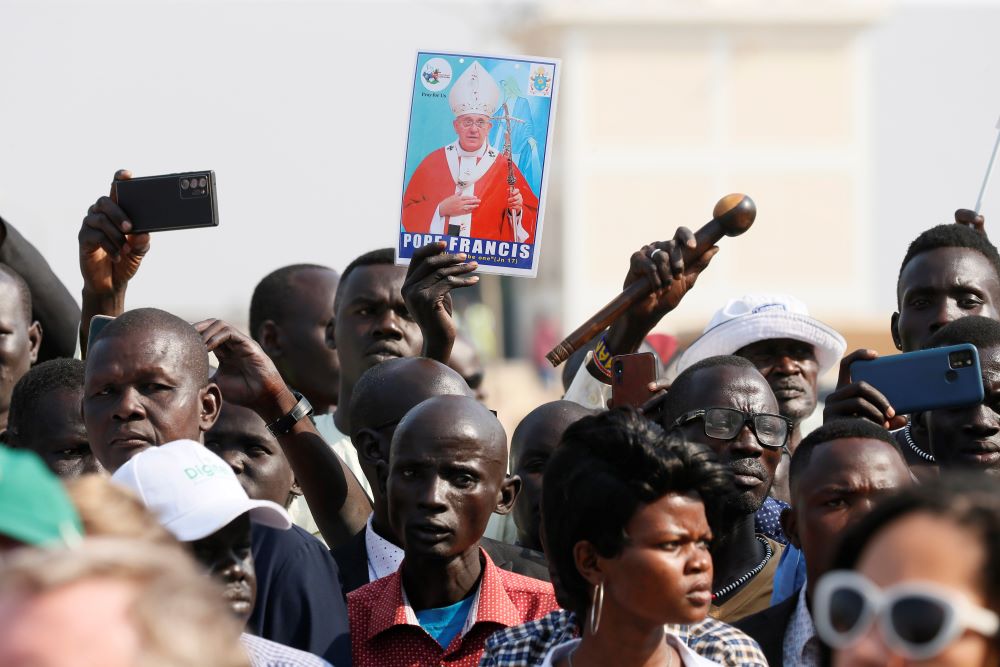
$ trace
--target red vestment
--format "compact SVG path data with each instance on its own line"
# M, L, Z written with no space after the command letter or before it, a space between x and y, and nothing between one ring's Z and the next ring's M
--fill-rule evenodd
M402 223L405 230L411 233L430 233L430 226L440 202L456 193L457 186L450 170L445 151L456 145L452 145L431 152L420 164L414 172L403 195ZM471 238L515 242L514 229L506 213L508 196L507 161L504 155L500 153L486 172L475 182L473 194L480 199L479 207L471 213ZM538 199L518 169L514 164L515 186L523 198L521 225L529 235L522 243L533 244L538 210ZM447 218L443 232L447 234Z

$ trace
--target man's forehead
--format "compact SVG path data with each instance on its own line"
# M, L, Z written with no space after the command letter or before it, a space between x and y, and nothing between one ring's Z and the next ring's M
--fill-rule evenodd
M390 456L393 461L422 461L426 463L458 463L471 464L492 462L506 457L505 447L500 448L488 437L472 433L434 434L412 430L403 433L394 441Z
M74 405L78 405L83 393L83 385L75 387L69 387L61 386L52 388L39 393L35 398L36 404L45 406L46 412L55 412L66 409L72 410Z
M266 436L270 439L270 434L263 420L255 413L249 409L225 403L217 420L210 430L210 433L237 436Z
M329 300L331 306L332 301L339 279L338 274L330 269L307 268L294 273L289 281L293 289L289 290L287 297L297 303L305 300L320 299Z
M802 472L800 479L807 479L808 483L804 488L817 490L823 485L837 485L848 486L876 481L880 482L897 472L903 477L909 473L902 456L891 444L875 438L853 437L834 439L816 446L806 467Z
M30 323L30 317L26 317L25 307L19 286L8 276L0 271L0 321L8 324L21 323L26 326Z
M424 401L435 397L452 395L472 397L473 393L459 376L454 383L447 372L455 372L445 367L445 372L418 370L412 373L402 372L386 376L381 384L372 393L367 405L358 406L362 411L359 419L370 422L369 426L399 422L412 409Z
M347 277L343 288L344 292L342 296L348 301L364 298L374 299L390 297L396 297L401 298L401 286L405 278L406 268L388 264L373 264L357 267Z
M572 422L567 419L560 419L556 417L544 420L533 420L519 429L515 434L518 448L522 455L528 451L537 452L550 452L557 446L563 434Z
M511 459L519 465L523 464L527 459L541 459L546 460L552 455L559 444L560 440L558 437L544 437L540 438L529 438L518 441L515 446L512 442L511 451Z
M187 358L183 343L167 336L159 337L136 337L115 336L99 339L88 354L85 376L87 380L111 373L116 375L149 374L159 373L173 375L183 375L192 361Z
M86 445L88 439L85 425L80 414L80 406L78 402L75 407L75 413L64 411L60 413L53 412L46 419L40 420L32 429L34 443L49 451L58 451L67 447L67 441L76 441Z
M717 366L701 369L692 379L693 391L689 392L688 409L701 409L709 407L733 407L742 408L746 406L772 409L777 403L772 391L764 378L754 369L731 366Z
M899 276L899 290L903 291L907 290L951 287L958 284L981 285L996 288L1000 281L995 268L986 256L974 249L961 247L942 247L920 253L911 259Z
M317 286L326 289L331 285L336 286L340 276L333 269L322 267L306 267L297 271L290 276L289 282L295 284L296 288Z

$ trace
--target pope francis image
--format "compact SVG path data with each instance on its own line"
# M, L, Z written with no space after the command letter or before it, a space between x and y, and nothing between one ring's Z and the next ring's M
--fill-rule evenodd
M407 232L457 235L463 237L533 244L539 202L517 167L511 163L515 184L508 184L508 159L488 142L493 117L499 104L500 90L496 82L478 61L474 61L453 84L448 99L454 117L453 126L458 139L426 156L414 172L403 195L402 225Z

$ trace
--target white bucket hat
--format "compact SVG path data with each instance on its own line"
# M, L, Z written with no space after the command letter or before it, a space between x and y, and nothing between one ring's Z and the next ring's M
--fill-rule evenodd
M284 530L291 528L291 519L283 507L271 501L250 499L227 463L200 443L189 440L181 440L143 450L119 468L110 479L135 493L166 529L182 542L191 542L208 536L222 528L242 514L249 512L252 520L273 528Z
M794 297L784 294L748 294L730 301L721 309L714 314L702 335L691 344L678 359L677 375L702 359L722 355L731 355L747 345L764 340L783 338L798 340L814 346L820 374L824 373L838 363L846 349L846 341L836 330L809 316L806 305Z

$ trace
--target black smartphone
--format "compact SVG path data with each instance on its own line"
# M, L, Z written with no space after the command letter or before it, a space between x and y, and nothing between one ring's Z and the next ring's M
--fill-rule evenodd
M876 388L885 396L898 414L911 414L915 412L977 404L984 400L984 387L977 348L969 343L881 357L873 360L861 360L851 363L851 377L854 382L864 381Z
M640 353L615 356L612 360L612 404L616 407L630 405L638 409L648 402L652 396L647 385L656 380L656 370L655 357L651 352Z
M115 318L105 315L94 315L90 321L87 345L88 354L92 347L94 340L103 328Z
M200 171L154 176L133 178L128 180L115 181L113 185L118 204L126 214L133 227L133 232L148 232L205 227L213 227L218 225L215 176L213 171Z

